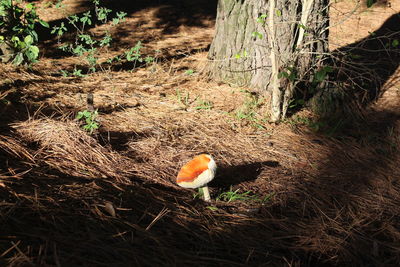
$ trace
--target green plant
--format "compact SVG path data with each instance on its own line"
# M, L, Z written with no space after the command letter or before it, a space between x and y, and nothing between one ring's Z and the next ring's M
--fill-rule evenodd
M60 70L60 72L63 77L70 77L74 76L77 77L81 77L81 78L86 76L86 75L82 73L82 70L75 67L74 68L72 72L70 72L66 70Z
M143 62L142 61L140 50L142 48L141 41L138 41L135 46L130 49L129 50L125 52L125 56L128 62L129 61L134 61L135 63L139 61L139 62Z
M91 134L97 129L99 128L99 124L97 120L98 115L98 111L97 110L93 111L84 110L84 111L79 111L76 117L77 120L84 120L84 122L85 124L81 127L85 130Z
M242 201L254 199L255 196L253 196L251 195L251 191L247 191L243 193L239 193L239 189L236 189L234 192L231 185L229 191L221 193L216 199L219 200L227 202L230 202L240 200Z
M276 193L272 193L265 195L261 200L260 198L261 203L265 203L271 200L271 199L275 194Z
M49 27L48 23L40 19L36 13L36 8L34 4L30 3L21 8L22 1L2 0L0 3L0 48L3 54L2 61L7 62L12 60L12 63L16 65L20 65L24 63L28 65L37 61L39 53L39 49L37 45L38 40L38 36L35 30L35 25L38 23L45 27Z
M190 104L189 99L189 92L186 92L183 96L182 93L179 89L176 89L176 93L178 102L187 108Z
M292 109L304 107L305 103L305 100L303 99L292 99L289 103L289 108Z
M379 1L376 0L365 0L366 2L367 7L370 8L371 7Z
M80 69L78 69L75 67L72 73L73 76L80 77L86 77L84 76L86 75L82 74L82 70Z
M91 0L95 7L93 11L88 11L79 16L77 15L72 15L67 18L68 24L70 28L74 29L74 42L70 43L66 42L58 47L63 51L70 53L75 56L81 57L87 66L89 72L95 72L100 67L99 58L100 54L107 50L112 41L111 28L123 21L128 13L122 12L117 12L114 18L109 19L109 14L113 11L105 7L100 7L100 0ZM70 30L62 21L58 26L54 26L51 33L57 35L59 43L63 35ZM87 27L93 24L96 19L99 23L107 25L101 33L96 35L88 30ZM81 69L77 69L77 65L72 75L79 76L81 77L83 74ZM127 53L131 56L130 52Z
M188 75L193 75L194 74L194 70L193 69L189 69L185 71L185 74Z
M203 188L202 190L202 188L198 188L198 189L197 193L194 193L193 195L193 199L200 199L204 198Z
M321 121L315 121L310 118L301 116L295 116L292 118L287 120L288 123L292 126L300 125L304 125L308 127L312 130L316 132L320 131L321 128L325 126L325 123Z
M264 129L263 123L267 120L261 116L257 113L257 109L262 105L263 101L263 99L258 97L258 96L246 90L242 91L246 94L246 98L243 104L234 111L233 115L236 119L249 121L254 126L260 129Z
M136 68L136 64L139 62L140 63L144 62L147 64L149 64L155 61L154 57L148 56L144 58L142 57L141 50L143 48L142 43L141 41L138 41L135 46L124 52L122 55L116 56L107 60L108 63L119 62L125 59L126 61L135 63L134 64L133 69Z
M313 80L311 84L311 87L310 92L314 92L318 86L320 84L327 79L328 74L333 72L333 68L330 66L325 66L323 67L314 73Z
M400 41L398 39L394 39L394 41L393 39L391 44L393 48L395 48L399 47Z
M263 197L261 197L257 195L252 193L252 191L248 191L241 193L239 193L239 189L236 189L234 192L231 185L229 191L223 192L216 198L218 200L227 202L240 201L247 201L258 202L262 204L263 204L271 200L271 198L276 194L274 193L270 193Z
M278 73L278 79L285 78L289 80L291 82L295 82L295 81L297 77L297 72L295 68L293 67L287 67Z
M268 15L266 14L261 14L256 20L256 21L264 26L266 22Z
M198 100L197 106L194 108L197 110L209 110L213 108L213 103L211 101L203 100L199 99L201 100Z
M236 54L235 55L235 59L246 58L247 56L248 55L246 50L244 50Z
M267 14L262 14L258 17L257 17L256 21L263 26L265 26L267 19ZM252 32L252 37L260 39L263 39L263 34L257 31L253 31L255 32ZM236 58L238 59L238 55L240 59L241 56L243 56L239 53L240 54L236 54Z
M252 37L258 38L259 39L263 39L263 34L260 33L256 31L255 31L253 32L252 33Z

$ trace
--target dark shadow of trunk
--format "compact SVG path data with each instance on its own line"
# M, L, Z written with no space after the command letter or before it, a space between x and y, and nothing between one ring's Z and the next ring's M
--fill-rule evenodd
M360 118L364 112L364 110L380 96L391 86L390 79L399 81L399 77L393 77L400 64L400 13L390 16L380 28L361 40L338 49L332 52L333 56L330 65L334 67L334 72L330 74L328 86L317 93L311 101L312 106L317 113L321 115L322 120L330 124L340 121L344 123L351 122Z

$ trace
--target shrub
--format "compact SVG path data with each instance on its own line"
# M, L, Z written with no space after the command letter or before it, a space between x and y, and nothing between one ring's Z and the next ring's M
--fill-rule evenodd
M38 36L35 30L35 25L39 23L46 28L50 26L44 21L40 19L36 13L36 8L34 4L30 3L21 8L21 1L5 0L0 0L0 48L3 54L0 58L4 62L12 61L16 65L36 63L39 53L39 49L36 45L38 41Z

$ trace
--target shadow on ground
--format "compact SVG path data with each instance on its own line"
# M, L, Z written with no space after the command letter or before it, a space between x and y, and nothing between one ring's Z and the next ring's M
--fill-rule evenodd
M182 0L176 0L158 1L154 0L148 1L135 1L119 0L117 1L102 1L102 5L112 10L109 17L115 17L116 12L122 11L128 13L128 17L136 17L142 15L134 15L138 12L149 9L155 9L154 13L148 17L139 17L139 22L116 27L114 34L112 49L117 49L123 47L133 47L136 42L140 40L144 44L150 43L159 39L158 35L144 34L140 25L148 23L152 20L155 20L155 25L145 30L149 32L155 29L162 29L162 35L176 33L181 26L210 28L207 22L215 20L216 14L217 1L198 0L194 1ZM57 44L57 39L54 34L50 34L50 30L39 25L38 26L39 39L45 43L41 45L41 49L47 57L58 58L68 56L68 54L56 48ZM74 42L73 32L76 30L69 24L67 19L61 19L48 22L51 30L55 26L60 26L62 22L68 30L66 34L62 37L63 42ZM82 7L86 10L95 10L90 1L81 1ZM130 37L135 31L140 33L136 40L123 41L124 37ZM94 21L94 23L85 27L86 30L95 27L98 22ZM80 16L85 12L81 12L76 15Z
M364 106L372 101L376 100L385 90L384 85L392 76L398 68L400 64L400 12L386 20L379 29L370 33L370 35L354 43L334 51L333 54L339 59L333 63L339 68L337 79L340 82L354 89L353 95L357 97L358 102Z
M338 123L351 123L352 119L359 119L357 117L363 114L365 109L376 100L389 88L396 82L399 82L400 77L393 77L400 64L400 13L397 13L385 21L380 28L373 32L368 36L356 42L336 50L332 52L333 56L331 63L335 69L334 73L330 74L331 84L317 93L313 103L315 110L319 112L327 124Z
M233 166L218 166L218 172L216 177L210 184L211 187L224 188L228 188L228 190L230 186L241 184L240 183L252 181L256 180L264 168L275 168L280 166L278 161L268 161L264 162L258 162L254 163L244 164Z

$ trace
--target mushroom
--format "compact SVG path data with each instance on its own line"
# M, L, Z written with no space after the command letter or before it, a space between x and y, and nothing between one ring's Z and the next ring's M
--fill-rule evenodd
M210 201L210 196L207 184L214 178L216 171L217 167L215 162L211 155L206 154L202 154L195 157L190 161L183 166L179 172L176 179L177 184L182 187L195 189L196 188L202 189L205 201Z

